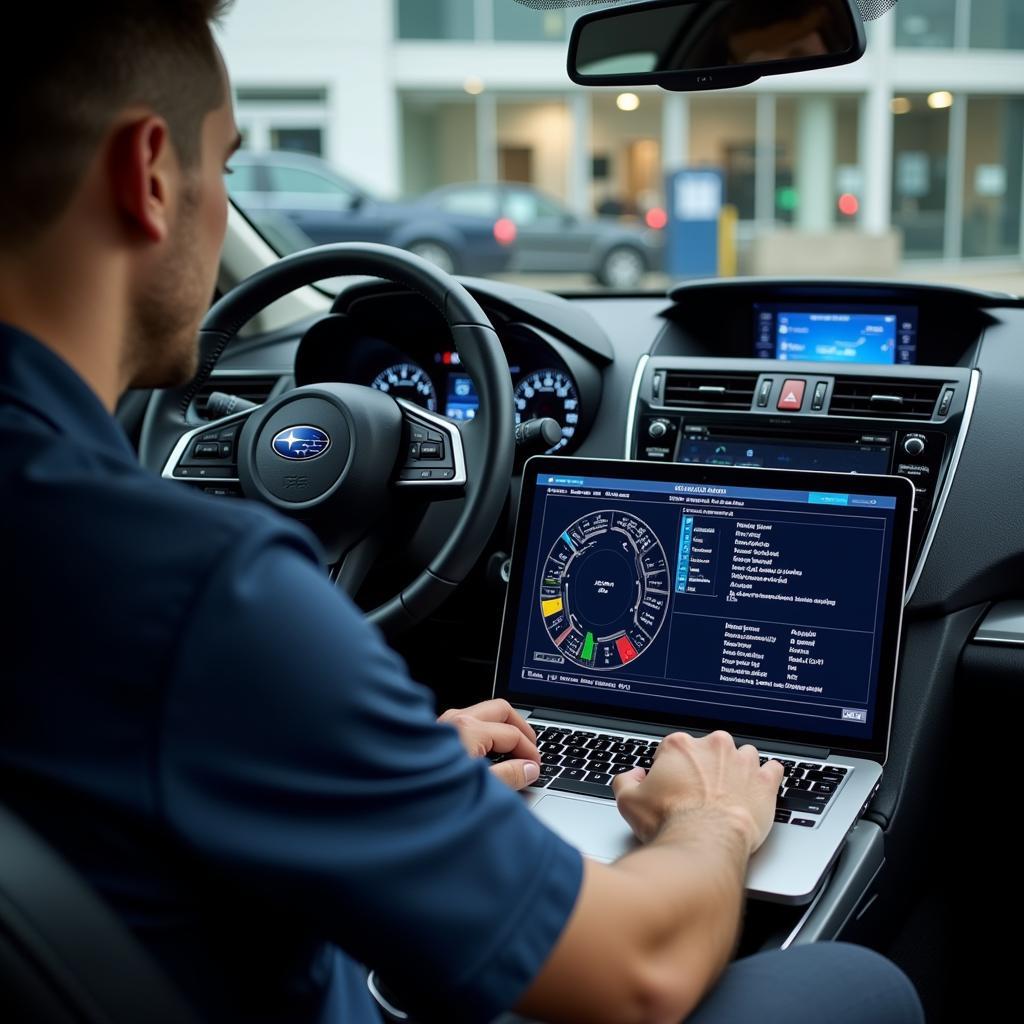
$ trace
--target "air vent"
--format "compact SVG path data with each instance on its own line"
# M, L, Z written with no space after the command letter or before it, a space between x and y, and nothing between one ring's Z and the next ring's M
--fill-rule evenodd
M207 410L208 398L215 392L221 392L235 396L257 404L263 404L280 381L278 376L233 377L215 377L205 383L194 400L194 410L199 419L207 420L211 418Z
M944 382L897 379L838 377L835 383L829 411L831 415L883 419L906 420L931 420Z
M750 410L759 377L755 374L727 373L693 373L685 371L667 371L663 404L672 407L733 409Z

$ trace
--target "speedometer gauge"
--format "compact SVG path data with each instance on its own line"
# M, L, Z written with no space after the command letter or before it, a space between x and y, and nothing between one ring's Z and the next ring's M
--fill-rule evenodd
M517 425L532 419L550 417L556 420L561 428L562 438L555 446L548 450L549 454L566 446L573 437L579 417L579 402L575 383L567 373L553 369L545 369L528 374L520 381L515 390L516 420Z
M413 363L406 362L393 365L379 373L371 383L371 387L388 394L397 399L401 398L412 402L432 412L437 411L437 400L433 383L425 370Z

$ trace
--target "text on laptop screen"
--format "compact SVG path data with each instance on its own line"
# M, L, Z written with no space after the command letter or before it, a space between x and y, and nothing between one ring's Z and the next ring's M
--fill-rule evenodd
M862 738L870 736L879 681L880 648L896 511L895 497L628 479L540 475L530 510L523 508L521 528L529 530L509 668L509 689L516 694L620 707L625 715L649 709L685 720L707 718L715 722Z

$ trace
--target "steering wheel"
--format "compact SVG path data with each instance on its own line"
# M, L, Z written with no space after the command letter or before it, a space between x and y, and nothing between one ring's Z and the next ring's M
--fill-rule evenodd
M410 584L366 615L390 637L425 618L453 592L479 559L501 513L509 491L514 457L514 410L509 368L499 338L478 303L455 279L423 259L399 249L377 244L344 243L314 247L284 258L244 280L210 309L199 333L200 370L188 385L155 393L146 412L140 442L141 463L165 477L211 488L239 486L243 494L304 522L319 536L334 581L354 597L388 540L388 524L405 509L452 498L465 499L455 525L429 564ZM295 388L260 405L211 422L201 422L190 412L193 400L242 326L275 301L294 290L326 278L367 274L404 286L430 301L445 319L456 351L481 400L476 418L461 425L369 387L340 383L321 383Z

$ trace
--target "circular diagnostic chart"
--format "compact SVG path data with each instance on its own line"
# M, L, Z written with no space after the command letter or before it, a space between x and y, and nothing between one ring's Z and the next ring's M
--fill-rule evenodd
M553 545L544 564L540 586L540 605L545 627L552 642L566 660L587 669L612 672L637 659L653 643L665 621L670 598L668 565L663 547L652 529L633 514L615 510L605 510L582 516L564 530Z

